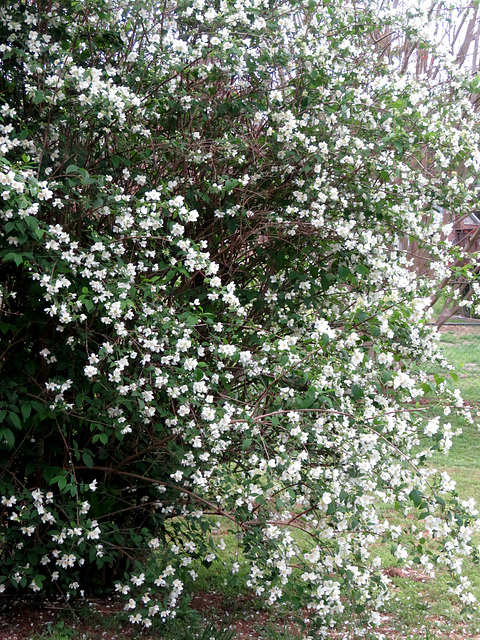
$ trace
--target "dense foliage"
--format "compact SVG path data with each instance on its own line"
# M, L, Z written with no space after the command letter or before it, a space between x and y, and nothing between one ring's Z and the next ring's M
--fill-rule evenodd
M394 72L373 42L385 25L423 42L421 10L399 15L368 2L287 0L186 0L179 3L53 0L23 0L0 8L0 174L1 194L0 279L1 390L0 399L1 586L76 595L104 584L125 594L132 621L149 627L155 617L170 618L195 575L193 559L209 565L226 545L219 531L234 530L239 550L231 560L232 580L241 576L271 604L288 596L292 571L302 575L298 595L317 615L320 634L348 607L375 625L389 583L371 545L389 539L397 560L418 562L428 574L444 564L453 572L458 596L471 605L467 579L461 577L462 556L477 553L470 537L477 525L475 505L457 498L450 478L418 467L433 449L449 449L453 428L437 419L424 421L416 400L432 390L469 417L459 395L442 379L421 372L426 363L442 363L435 332L428 326L428 297L449 274L453 259L441 208L463 214L477 204L473 177L480 167L479 140L468 96L474 84L440 56L441 82ZM416 273L404 248L406 238L430 253L429 273ZM424 524L409 519L402 528L377 513L385 502L403 513L417 508Z

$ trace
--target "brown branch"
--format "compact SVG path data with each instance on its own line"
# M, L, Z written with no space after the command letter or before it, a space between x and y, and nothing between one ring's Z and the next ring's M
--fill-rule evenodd
M200 503L206 505L218 515L225 517L238 524L237 520L230 514L226 512L213 503L207 500L187 489L170 483L129 472L123 471L117 471L109 467L94 465L90 467L84 465L80 465L75 467L76 470L91 470L102 471L108 474L115 474L133 478L152 484L164 486L188 495Z

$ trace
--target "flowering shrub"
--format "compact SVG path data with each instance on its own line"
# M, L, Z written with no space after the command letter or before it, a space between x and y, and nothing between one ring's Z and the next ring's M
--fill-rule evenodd
M395 73L371 44L385 24L423 39L421 15L398 16L371 3L286 1L279 2L187 0L178 4L97 0L78 2L25 0L0 8L0 167L2 232L0 236L2 368L0 403L1 587L78 595L102 585L124 594L131 621L149 627L154 619L174 616L180 598L196 576L193 560L209 565L226 546L219 529L235 532L239 553L230 559L233 579L241 568L249 586L271 604L286 599L294 574L302 600L315 614L322 634L348 606L374 624L389 590L372 544L390 539L397 560L419 563L427 574L445 565L456 579L455 591L467 606L473 603L460 560L476 552L470 536L477 527L475 504L457 499L450 477L418 466L436 449L449 449L453 430L437 418L425 422L415 402L429 390L470 419L459 394L441 376L431 380L421 369L428 362L446 366L437 349L438 336L429 326L429 295L458 272L468 273L462 255L449 247L441 207L464 214L477 204L473 177L480 167L479 140L468 96L473 84L442 56L442 84ZM403 248L410 237L430 255L429 275L412 270L412 258ZM420 516L400 527L379 514L382 503Z

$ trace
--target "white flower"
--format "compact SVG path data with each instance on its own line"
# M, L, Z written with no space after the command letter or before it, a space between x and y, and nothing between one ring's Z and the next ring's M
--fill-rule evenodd
M87 539L90 540L95 540L100 538L100 534L101 532L100 528L96 526L96 527L87 533Z
M371 623L376 626L378 626L381 622L381 618L379 613L377 612L372 612L370 616Z
M362 361L363 361L365 353L359 349L355 349L351 359L352 365L355 366L359 365Z
M84 503L80 503L80 514L84 515L87 514L90 508L90 503L87 501L82 502Z
M198 211L197 211L194 209L193 209L188 212L188 213L184 218L186 222L194 222L198 220L199 216Z
M177 414L183 417L189 414L190 410L189 405L181 405L178 410Z
M391 364L393 361L393 355L390 353L380 353L378 357L378 362L381 364Z
M181 40L175 40L172 45L172 47L173 51L183 53L188 53L188 47L187 43Z
M115 586L116 591L124 595L125 595L130 591L130 587L127 585L122 585L119 583L118 582Z
M324 319L315 319L315 329L319 335L327 334L331 339L336 337L336 331L329 326L328 322Z
M145 575L146 574L142 573L138 576L132 576L131 579L132 583L136 586L140 586L144 583L145 579Z
M129 621L134 624L139 623L142 621L142 615L139 613L135 614L137 615L130 615L129 617Z
M408 551L402 545L398 545L394 555L399 559L405 560L408 556Z
M183 235L184 231L184 227L180 224L176 223L172 226L172 234L175 236L179 236Z
M229 356L233 356L236 353L237 349L234 345L220 345L218 349L218 352L223 355Z
M210 407L203 407L201 414L201 415L204 420L211 421L215 420L216 414L214 409Z
M439 428L439 419L437 418L433 418L435 419L430 420L427 424L424 431L425 435L430 436L430 437L438 432Z
M400 387L403 388L411 388L415 384L414 380L410 378L406 372L400 371L395 377L393 383L394 388L396 389Z
M177 341L176 346L177 350L180 351L186 351L190 348L191 344L191 340L187 338L182 338Z
M184 368L186 371L190 371L195 370L198 364L198 363L197 359L193 358L187 358L184 363Z
M37 592L41 590L41 587L34 581L36 580L32 580L32 581L29 586L34 592Z

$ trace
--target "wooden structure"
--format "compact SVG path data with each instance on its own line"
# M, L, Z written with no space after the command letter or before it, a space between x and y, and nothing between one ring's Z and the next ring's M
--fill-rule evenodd
M480 212L473 212L456 222L449 238L454 245L459 245L463 248L465 248L469 245L472 235L478 228L480 224ZM470 252L475 252L480 251L480 237L475 240L474 246L470 248Z

